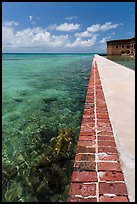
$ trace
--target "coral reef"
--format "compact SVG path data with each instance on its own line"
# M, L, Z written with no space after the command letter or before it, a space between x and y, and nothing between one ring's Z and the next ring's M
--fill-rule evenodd
M21 153L16 156L16 166L12 164L8 163L3 163L2 181L3 191L3 201L6 202L16 202L14 201L25 202L30 200L37 201L47 201L52 202L59 201L65 201L67 195L68 189L67 187L69 183L73 166L75 151L76 141L76 137L71 129L60 128L51 138L51 134L48 129L45 133L43 128L41 133L39 130L39 137L41 138L40 143L35 141L35 146L34 144L27 150L28 154ZM49 141L49 145L42 143L48 133L50 135L47 140ZM25 190L29 192L29 196L25 197ZM42 150L40 147L41 144ZM24 188L21 187L24 186Z

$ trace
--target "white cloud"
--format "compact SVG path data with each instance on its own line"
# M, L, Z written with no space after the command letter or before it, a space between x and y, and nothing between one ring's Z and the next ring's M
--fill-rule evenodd
M66 20L70 20L77 19L79 17L77 16L70 16L65 18Z
M99 42L103 44L104 42L105 44L107 40L111 38L111 36L106 36L106 37L99 41Z
M66 47L71 47L72 48L81 46L79 47L89 47L93 45L94 45L94 44L96 40L96 36L93 37L93 38L86 40L81 40L81 38L77 37L79 38L75 38L77 39L72 43L68 43L67 42Z
M29 16L29 20L32 21L33 17L31 16Z
M92 33L87 32L89 31L85 31L80 33L75 33L75 36L78 37L91 37L92 35Z
M54 24L56 25L51 25L47 28L52 29L54 29L60 31L71 31L80 29L80 24L76 24L70 23L71 24L65 23L58 25Z
M19 30L15 29L15 25L19 24L18 23L14 21L10 22L4 22L2 28L2 39L3 51L6 52L7 50L11 52L12 51L24 50L24 51L28 50L32 51L36 50L36 51L40 50L47 51L53 51L57 50L64 51L62 50L68 51L72 49L74 50L72 51L76 51L80 49L85 50L90 49L90 47L94 45L97 39L97 34L93 34L86 31L72 35L65 35L60 33L59 35L55 35L47 30L47 29L39 27L28 28L21 30ZM81 38L86 37L89 39L84 40Z
M110 22L106 22L106 23L101 25L99 24L92 25L92 26L87 28L87 31L92 32L90 33L102 31L107 31L108 30L117 28L119 25L120 24L113 24Z
M5 21L4 23L3 21L3 26L9 27L14 26L20 25L19 24L19 23L15 21Z
M49 31L48 33L46 30L39 27L29 28L23 30L17 31L15 31L13 27L8 25L8 26L3 25L2 30L2 44L4 49L7 47L13 48L28 47L58 47L65 46L65 45L68 41L68 35L61 35L55 36L57 35L51 35Z

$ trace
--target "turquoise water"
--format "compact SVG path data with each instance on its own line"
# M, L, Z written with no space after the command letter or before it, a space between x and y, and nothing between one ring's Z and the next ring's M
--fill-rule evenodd
M57 201L58 202L66 201L72 172L76 147L82 116L92 60L94 54L3 54L2 67L2 187L2 197L3 201L10 202L16 201L21 202L36 202L40 201L51 202Z

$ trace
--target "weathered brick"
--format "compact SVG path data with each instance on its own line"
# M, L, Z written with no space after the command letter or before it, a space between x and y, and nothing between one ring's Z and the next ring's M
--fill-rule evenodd
M81 129L80 134L80 136L92 136L96 134L95 131L96 130L93 130L89 132L83 131Z
M96 169L96 163L94 161L90 162L86 162L82 161L84 162L75 162L74 165L74 170L79 171L95 171Z
M127 195L127 191L126 188L125 183L115 182L117 183L99 183L99 193L102 194L107 194L105 193L120 195L124 195L122 196Z
M101 122L97 122L97 126L99 127L103 127L101 128L106 127L107 127L111 128L111 124L110 123L106 123L105 121L105 123Z
M115 141L114 138L114 136L105 136L101 135L103 136L98 136L98 141L102 140L109 141Z
M95 153L96 149L95 151L95 147L78 147L76 151L76 153Z
M76 183L72 183L70 184L69 195L75 195L90 196L95 196L96 194L96 184L90 184Z
M69 197L67 200L67 202L97 202L97 198L93 198L95 197L91 198L87 198L73 197Z
M117 150L115 149L117 148L105 147L99 147L98 150L99 153L104 152L105 153L118 154Z
M99 172L100 170L111 171L121 171L121 167L120 163L106 162L98 162L97 166L98 164L98 168Z
M95 131L95 126L91 127L81 127L81 131L84 132L89 132L89 133L93 131Z
M127 197L125 196L100 196L100 197L99 201L102 202L129 202Z
M100 140L102 141L98 141L98 146L103 147L101 146L106 147L116 147L116 146L115 142L111 141L104 141Z
M99 130L98 132L98 136L102 136L100 135L107 136L113 136L113 133L111 129L111 131L107 131Z
M108 115L106 115L100 114L102 115L97 115L97 119L109 119Z
M78 141L77 146L80 147L80 146L87 147L94 147L96 143L96 141L80 141L82 140Z
M94 123L94 119L93 121L94 118L89 118L91 119L87 118L83 118L82 120L82 124L85 123L91 122Z
M119 163L119 160L118 155L114 154L108 155L110 154L105 154L99 153L98 155L98 159L101 161L118 161Z
M101 171L99 173L99 177L100 181L123 181L124 180L123 175L123 173L121 172L111 172L105 171L107 172Z
M108 119L98 119L97 121L97 125L99 123L106 123L110 124L110 120Z
M88 128L96 126L95 125L94 121L93 123L86 123L82 122L81 127L82 128Z
M97 172L93 172L87 171L89 172L85 171L80 172L76 171L73 171L72 176L72 182L92 182L97 181Z
M104 131L111 132L112 130L112 128L110 127L98 127L97 130L100 131Z
M79 136L79 140L78 138L79 142L81 139L82 141L91 140L92 141L96 139L96 136Z
M95 155L93 154L76 154L75 159L76 162L82 161L93 162L95 161Z

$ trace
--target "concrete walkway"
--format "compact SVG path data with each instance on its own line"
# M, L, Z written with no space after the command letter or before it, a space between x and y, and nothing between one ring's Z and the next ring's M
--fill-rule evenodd
M128 192L128 196L131 202L135 202L135 73L134 71L107 59L96 54L94 59L97 64L104 95L106 102L113 131L116 143L117 148L119 153L125 180Z

